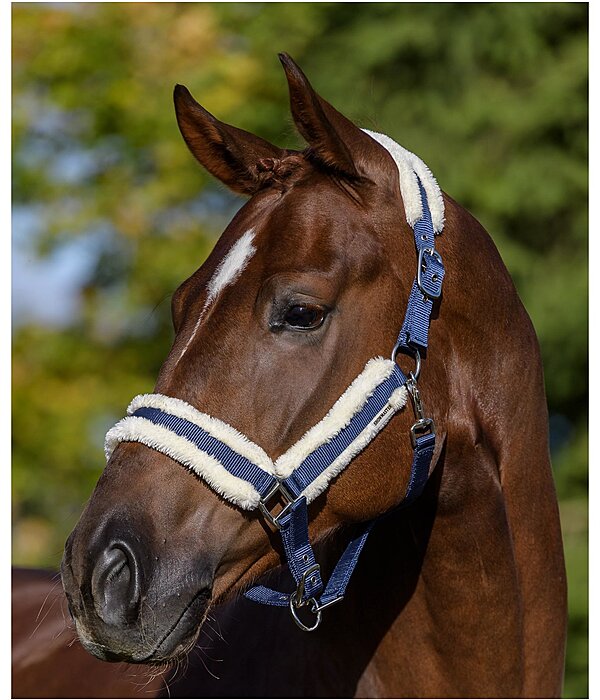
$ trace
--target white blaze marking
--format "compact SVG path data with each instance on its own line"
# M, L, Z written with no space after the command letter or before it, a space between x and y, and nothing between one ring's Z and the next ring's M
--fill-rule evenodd
M209 294L205 305L209 305L218 295L222 289L236 281L247 264L256 251L256 247L252 244L254 237L254 229L250 229L235 243L225 257L221 260L209 282L207 287Z
M208 308L224 288L234 283L239 277L256 251L256 247L253 245L254 235L254 229L250 229L243 234L219 263L212 276L207 286L208 295L202 310L191 334L178 358L177 362L182 358L193 340Z

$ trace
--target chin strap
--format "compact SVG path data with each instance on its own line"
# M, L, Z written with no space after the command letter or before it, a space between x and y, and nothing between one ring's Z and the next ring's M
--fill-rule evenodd
M360 554L373 527L378 519L371 520L361 526L360 533L350 541L334 569L325 588L320 573L320 566L317 562L309 539L307 503L305 497L300 497L287 505L279 516L270 519L280 531L288 566L297 586L293 593L284 593L259 585L246 592L245 597L259 603L284 607L288 606L297 625L304 631L313 631L320 625L322 610L342 600ZM401 506L406 507L420 494L427 481L435 444L435 432L416 437L409 484ZM298 610L306 606L315 617L312 624L307 624L299 617Z

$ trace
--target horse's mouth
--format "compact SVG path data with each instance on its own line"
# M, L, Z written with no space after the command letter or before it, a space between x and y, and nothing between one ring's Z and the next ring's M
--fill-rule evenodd
M157 641L153 644L152 651L148 652L148 647L143 648L139 643L139 632L135 632L135 640L129 635L116 642L114 636L111 640L93 641L97 635L89 633L83 626L76 622L78 635L83 646L87 651L101 660L115 662L124 662L139 664L162 664L184 657L193 648L209 610L211 599L211 590L203 588L197 592L165 631L156 635Z
M195 643L208 613L211 598L210 591L201 588L183 610L177 619L163 635L151 653L131 659L134 663L157 664L181 658L188 654Z

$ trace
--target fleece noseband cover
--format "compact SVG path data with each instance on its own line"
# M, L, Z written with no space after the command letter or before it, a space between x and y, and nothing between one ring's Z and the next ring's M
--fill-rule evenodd
M389 359L375 358L370 361L337 401L324 418L274 462L263 449L229 424L196 409L184 401L159 394L146 394L135 397L127 409L128 416L115 425L106 435L105 452L108 460L118 443L125 441L139 442L167 455L191 470L224 498L243 509L254 510L276 480L285 480L303 463L320 450L326 449L332 458L326 469L303 487L300 493L310 502L326 489L328 485L349 463L385 426L396 412L405 406L407 399L405 380L396 364ZM358 415L362 419L358 427L351 425Z

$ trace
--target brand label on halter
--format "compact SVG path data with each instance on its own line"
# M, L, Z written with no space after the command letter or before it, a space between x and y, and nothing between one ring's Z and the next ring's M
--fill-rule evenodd
M373 426L377 426L381 421L389 412L394 410L392 405L388 403L384 408L377 416L373 421Z

